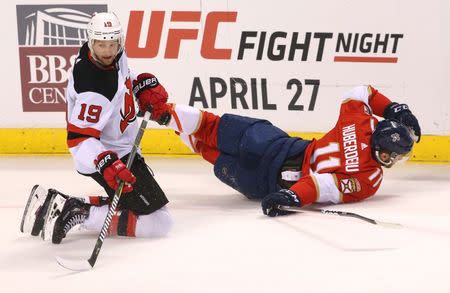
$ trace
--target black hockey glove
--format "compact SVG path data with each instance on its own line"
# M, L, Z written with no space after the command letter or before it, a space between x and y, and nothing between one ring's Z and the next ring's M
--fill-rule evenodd
M421 129L418 122L417 118L413 115L409 108L407 104L399 104L395 102L389 104L384 111L384 118L389 119L394 119L398 121L411 129L416 137L413 139L417 142L421 141L420 140L421 134Z
M261 203L263 212L266 216L273 217L283 215L287 215L293 212L281 210L278 206L285 206L300 207L301 203L297 195L294 191L287 189L282 189L278 191L271 193L264 197Z

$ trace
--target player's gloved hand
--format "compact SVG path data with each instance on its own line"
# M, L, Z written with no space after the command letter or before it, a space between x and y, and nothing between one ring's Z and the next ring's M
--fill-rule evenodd
M168 95L164 87L159 83L157 79L153 74L147 73L142 73L137 76L137 79L133 81L133 92L138 101L139 109L138 116L143 116L146 111L149 111L151 114L151 119L163 125L167 124L170 118L170 115L168 111L170 107L167 103Z
M286 215L292 213L292 212L279 209L279 206L285 206L300 207L301 203L297 195L294 191L287 189L282 189L278 191L271 193L264 197L261 203L263 212L266 216L273 217L282 215Z
M421 129L418 122L417 118L413 115L409 108L407 104L399 104L394 102L389 104L384 111L384 118L389 119L394 119L398 121L413 130L414 137L415 135L414 140L419 143L421 135Z
M97 158L94 162L96 165L98 172L103 175L104 179L111 188L115 190L118 188L120 179L125 182L123 189L124 194L133 190L132 184L136 182L136 178L121 160L119 160L117 154L111 151L106 151L99 154Z

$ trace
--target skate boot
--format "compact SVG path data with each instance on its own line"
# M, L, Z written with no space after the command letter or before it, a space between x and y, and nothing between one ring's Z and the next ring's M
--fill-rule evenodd
M44 225L44 221L49 204L53 195L58 193L64 197L68 197L53 189L47 189L39 185L35 185L32 189L25 208L22 218L20 228L21 233L27 233L31 232L31 235L38 236L42 230Z
M70 229L77 225L82 224L89 215L89 209L90 205L77 198L69 198L67 199L57 194L51 199L45 220L42 236L42 238L46 241L51 239L54 244L59 244L66 235Z

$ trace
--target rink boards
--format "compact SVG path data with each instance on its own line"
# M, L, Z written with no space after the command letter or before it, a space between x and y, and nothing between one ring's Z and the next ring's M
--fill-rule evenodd
M68 154L68 149L66 143L66 139L67 133L65 129L30 128L28 129L0 129L0 136L2 139L2 144L0 144L0 155L46 154ZM159 129L147 129L141 143L143 153L147 155L162 155L177 156L181 155L185 156L194 155L182 142L173 130ZM415 161L450 163L450 136L443 136L423 135L419 144L415 144L410 160ZM319 138L323 133L315 133L289 132L289 134L307 139Z

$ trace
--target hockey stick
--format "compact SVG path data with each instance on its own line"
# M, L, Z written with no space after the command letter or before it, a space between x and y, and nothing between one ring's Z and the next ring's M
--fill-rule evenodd
M111 205L109 208L106 218L96 242L95 246L89 259L87 260L71 260L63 258L56 256L58 264L67 269L75 271L84 271L89 270L93 268L96 262L97 258L99 254L108 230L113 216L116 210L117 205L121 196L125 182L120 180L119 186L115 192ZM126 167L130 170L139 146L141 140L150 117L150 112L146 111L138 132L135 139L134 144L131 151L127 161Z
M389 228L400 228L404 227L400 224L387 222L378 221L355 213L350 212L330 210L320 209L316 208L304 209L297 207L281 206L277 206L281 210L294 212L317 213L336 215L346 217L350 217L358 219L375 225L378 225Z

